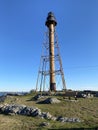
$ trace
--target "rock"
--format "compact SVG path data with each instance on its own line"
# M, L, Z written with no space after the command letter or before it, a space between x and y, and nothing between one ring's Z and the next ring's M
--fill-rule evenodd
M40 116L41 114L41 110L39 109L34 109L36 110L31 113L31 114L33 117L36 116Z
M80 122L82 121L78 118L74 118L75 122Z
M39 94L37 94L34 98L35 100L39 100L40 99L45 97Z
M25 108L21 109L20 113L21 115L25 115L29 116L30 114L30 108L28 107L23 107Z
M5 96L0 96L0 102L4 102L6 98L6 94Z
M64 122L71 122L73 123L78 122L82 122L78 119L80 118L73 118L63 117L61 116L57 118L57 121Z
M61 103L59 102L61 101L56 98L48 98L43 101L42 102L42 103L47 104L48 104Z
M51 119L52 117L52 115L48 112L47 111L45 118L47 119Z
M13 113L9 113L8 115L9 115L13 116L17 114Z
M41 117L45 118L46 119L51 119L52 117L52 115L48 112L42 112Z
M52 116L51 120L56 121L57 119L57 117Z
M44 122L39 125L41 126L49 126L51 124L48 122Z
M63 122L67 121L68 118L65 119L64 117L60 116L57 118L57 121Z

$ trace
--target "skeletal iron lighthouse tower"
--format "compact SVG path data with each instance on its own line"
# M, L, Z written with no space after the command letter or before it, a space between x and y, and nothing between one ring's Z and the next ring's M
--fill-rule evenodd
M61 88L65 90L66 88L66 86L64 76L60 54L58 43L58 41L56 33L55 28L57 24L57 22L55 18L53 13L51 12L49 12L46 20L45 25L47 26L48 30L46 34L45 41L43 44L43 49L41 57L40 65L38 75L36 86L36 92L37 90L42 91L42 88L44 92L45 91L47 87L48 89L48 90L52 91L56 91L57 89L57 79L58 75L59 75L61 79L59 80L62 81L62 84L59 84L59 88Z

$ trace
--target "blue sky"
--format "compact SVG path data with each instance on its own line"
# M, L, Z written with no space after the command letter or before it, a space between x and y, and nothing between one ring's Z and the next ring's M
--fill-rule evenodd
M98 90L98 0L0 0L0 91L28 91L35 88L38 70L41 53L42 44L44 40L44 34L48 28L45 26L45 22L48 12L53 11L57 20L58 24L56 29L58 36L60 49L62 60L65 77L67 88L70 89L80 90L87 89Z

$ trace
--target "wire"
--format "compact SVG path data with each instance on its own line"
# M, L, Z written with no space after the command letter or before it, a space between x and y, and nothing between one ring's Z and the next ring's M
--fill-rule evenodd
M93 68L98 68L98 65L94 65L92 66L76 66L70 67L66 67L66 69L80 69Z

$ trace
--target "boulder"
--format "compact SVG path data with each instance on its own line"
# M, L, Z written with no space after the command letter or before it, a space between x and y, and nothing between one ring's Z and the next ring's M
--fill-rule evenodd
M51 124L48 122L44 122L39 125L41 126L49 126Z
M52 115L48 112L42 112L41 117L47 119L51 119L52 117Z
M81 122L79 118L73 118L75 117L71 118L59 116L57 119L57 121L64 122L70 122L74 123L77 122Z
M34 109L36 110L31 113L31 114L33 117L36 116L40 116L41 114L41 110L39 109Z
M61 101L56 98L48 98L43 101L42 102L42 103L47 104L48 104L61 103L59 102Z
M52 115L51 120L56 121L57 119L58 118L53 116Z
M45 97L39 94L35 95L34 98L36 100L38 100Z

